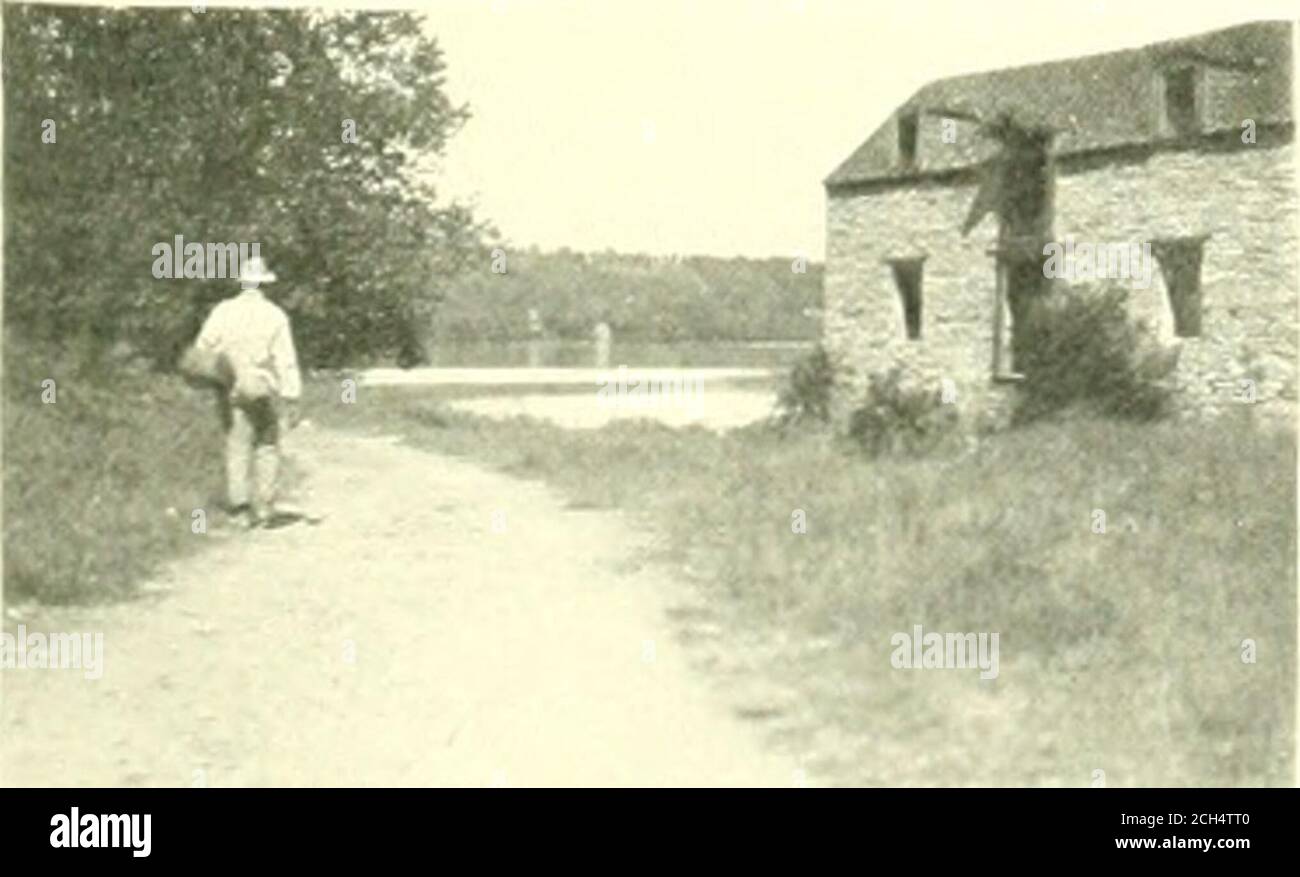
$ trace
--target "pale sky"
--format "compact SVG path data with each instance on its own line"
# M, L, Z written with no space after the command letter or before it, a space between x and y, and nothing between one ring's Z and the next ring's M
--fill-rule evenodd
M454 101L468 103L474 116L450 144L438 185L444 194L473 204L515 245L683 254L808 256L820 260L824 253L824 177L918 88L935 78L1137 46L1253 20L1297 18L1295 0L744 0L271 0L263 3L217 0L207 6L280 6L420 10L446 54L448 87ZM109 5L178 5L172 0L109 0Z
M824 177L921 84L943 76L1129 47L1256 19L1296 17L1295 2L1236 0L1232 2L974 2L967 0L470 0L434 0L420 5L447 56L449 90L475 114L448 149L441 189L472 202L513 244L665 253L776 255L824 254Z

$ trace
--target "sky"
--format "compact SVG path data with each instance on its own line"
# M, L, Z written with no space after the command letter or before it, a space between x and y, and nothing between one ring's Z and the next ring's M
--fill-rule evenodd
M951 75L1131 47L1251 20L1296 17L1294 2L1040 2L1036 3L867 0L446 0L420 6L447 56L449 92L475 114L448 148L440 181L444 194L473 203L513 244L572 249L823 258L824 249L824 178L902 102L929 80Z
M935 78L1131 47L1247 21L1297 17L1294 0L748 0L314 0L262 4L417 9L446 54L448 93L474 115L449 146L435 179L443 196L470 203L514 245L633 252L823 258L825 177L921 86Z
M1295 17L1295 5L1287 2L1186 3L1078 2L1033 4L874 0L445 0L420 6L446 54L450 95L469 104L473 117L449 146L439 181L443 194L471 203L514 244L593 250L823 257L824 249L824 177L925 82L945 76L1136 46L1256 19Z

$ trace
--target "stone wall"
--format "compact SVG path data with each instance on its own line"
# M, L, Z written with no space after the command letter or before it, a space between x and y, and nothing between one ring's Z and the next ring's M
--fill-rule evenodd
M1096 242L1146 242L1163 238L1206 235L1202 266L1202 330L1200 338L1173 338L1172 312L1158 261L1153 267L1150 287L1130 291L1134 317L1147 320L1163 344L1181 347L1176 383L1180 407L1186 412L1215 413L1241 403L1243 380L1253 381L1258 411L1291 419L1295 409L1300 242L1296 230L1297 198L1293 142L1280 147L1242 146L1238 149L1163 151L1120 159L1058 162L1055 198L1055 237ZM944 377L954 382L966 422L1005 409L1015 386L992 381L995 263L987 251L996 240L997 222L990 214L965 238L959 232L976 191L975 182L920 182L855 193L832 190L828 202L824 342L846 367L846 382L836 401L839 414L860 400L868 375L898 362L919 380L937 387ZM887 259L924 257L921 338L910 342L906 336L902 304Z
M1294 173L1294 146L1278 148L1243 147L1230 152L1162 152L1145 162L1057 176L1056 229L1058 237L1071 233L1076 239L1149 241L1164 238L1206 235L1201 271L1202 327L1199 338L1175 339L1166 284L1157 264L1149 289L1131 289L1130 298L1135 316L1148 320L1163 343L1181 348L1177 375L1180 406L1187 411L1215 412L1239 402L1243 380L1255 381L1257 405L1288 417L1295 401L1300 257L1295 214L1298 205Z

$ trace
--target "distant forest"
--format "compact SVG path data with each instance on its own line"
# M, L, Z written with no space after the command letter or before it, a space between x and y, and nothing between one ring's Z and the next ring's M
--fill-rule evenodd
M795 271L794 258L725 258L705 256L666 257L605 252L587 254L569 251L513 250L503 247L505 273L493 273L491 263L475 269L466 268L449 280L433 315L430 340L445 342L524 339L530 336L529 309L536 309L547 338L588 339L597 323L608 322L616 339L627 341L748 340L815 339L819 334L823 265L809 262L804 273Z

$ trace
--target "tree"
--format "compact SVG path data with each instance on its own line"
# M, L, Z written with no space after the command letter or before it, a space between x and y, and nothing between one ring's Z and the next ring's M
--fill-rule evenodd
M469 114L446 95L443 56L410 13L327 13L305 10L94 9L22 5L4 9L5 98L6 318L26 333L70 344L92 356L120 340L169 365L213 302L231 293L231 280L155 279L152 246L179 236L199 242L257 242L281 279L305 361L332 364L412 351L415 324L426 321L448 279L483 246L488 230L460 205L441 205L416 170L422 160L439 155ZM54 120L55 142L42 142L42 122Z

